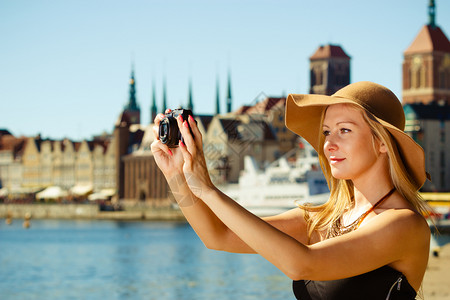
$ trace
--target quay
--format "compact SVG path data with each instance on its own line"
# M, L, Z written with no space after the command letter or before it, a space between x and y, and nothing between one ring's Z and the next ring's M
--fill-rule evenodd
M9 217L15 219L24 219L27 214L31 215L31 219L82 219L105 220L141 220L158 221L162 220L173 221L184 221L185 219L180 210L169 206L159 207L154 207L146 205L124 205L123 210L111 211L101 211L99 205L95 204L0 204L0 218L5 218Z

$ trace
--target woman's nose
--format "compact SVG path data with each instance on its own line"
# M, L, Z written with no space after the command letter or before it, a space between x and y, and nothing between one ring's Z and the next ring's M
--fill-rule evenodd
M327 136L324 145L324 150L327 151L331 152L337 150L338 148L338 146L334 138L330 136Z

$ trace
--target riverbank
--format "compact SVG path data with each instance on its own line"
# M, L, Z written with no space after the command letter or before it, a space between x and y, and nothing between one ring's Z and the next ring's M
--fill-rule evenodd
M9 216L14 219L24 219L27 214L31 215L31 219L82 219L105 220L185 220L180 210L170 207L134 206L125 206L124 210L116 211L101 211L98 204L0 204L0 218L6 218Z
M439 256L430 256L429 262L422 285L423 289L424 299L427 300L446 300L450 299L450 287L449 283L450 267L450 243L441 247L439 252Z

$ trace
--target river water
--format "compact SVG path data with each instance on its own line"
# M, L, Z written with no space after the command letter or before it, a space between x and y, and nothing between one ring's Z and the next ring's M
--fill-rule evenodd
M271 299L293 299L290 280L272 265L258 255L238 254L227 253L206 249L189 225L185 223L173 222L137 222L54 220L32 220L30 229L23 229L21 220L14 220L12 225L7 225L1 219L0 228L0 299L139 299Z

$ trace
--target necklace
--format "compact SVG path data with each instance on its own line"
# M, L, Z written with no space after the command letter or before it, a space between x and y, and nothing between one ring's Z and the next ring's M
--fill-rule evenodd
M332 224L327 232L327 233L326 237L329 238L339 236L355 230L357 229L366 217L369 214L379 205L393 194L395 190L395 187L392 189L369 209L349 225L343 226L341 222L341 217L337 218Z

